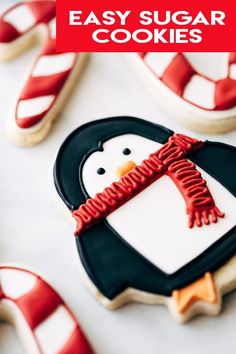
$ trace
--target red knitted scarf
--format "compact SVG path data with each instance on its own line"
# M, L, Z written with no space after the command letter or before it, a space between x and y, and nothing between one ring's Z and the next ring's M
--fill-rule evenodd
M207 186L206 182L202 177L200 172L196 170L196 165L186 159L188 152L193 151L203 146L203 142L197 140L180 134L174 134L161 148L144 160L141 164L125 175L117 182L112 183L110 187L105 188L103 192L96 194L94 198L90 198L76 210L72 212L73 216L76 220L77 224L75 235L77 236L93 225L106 217L114 211L139 193L144 189L162 176L167 175L171 178L178 188L182 195L186 203L186 212L188 215L188 224L191 229L196 224L199 228L203 224L210 225L210 216L213 223L217 222L218 217L224 217L224 214L216 206L213 198Z

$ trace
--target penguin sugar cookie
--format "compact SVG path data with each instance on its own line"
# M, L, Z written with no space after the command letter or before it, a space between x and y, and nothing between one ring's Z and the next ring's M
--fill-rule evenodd
M222 295L236 286L236 214L236 147L216 142L202 141L176 133L161 126L132 117L117 117L88 123L74 131L63 143L58 153L54 167L54 181L57 192L69 212L70 219L76 221L75 238L85 280L97 299L109 308L115 308L132 301L154 304L165 304L177 320L182 322L199 313L214 315L220 312Z
M56 1L52 0L30 0L18 3L2 14L0 18L0 60L5 60L10 59L22 52L28 47L39 40L44 40L43 47L32 68L15 102L7 127L7 136L13 143L23 146L30 146L38 143L45 138L51 128L53 122L57 117L73 86L83 66L85 54L81 53L56 53Z
M193 130L205 133L221 133L232 130L236 128L236 53L187 53L173 52L165 53L161 52L151 53L136 53L128 54L128 59L131 60L132 67L136 69L137 73L145 82L152 93L156 98L156 102L169 112L178 122Z
M16 328L26 352L30 354L92 354L94 353L81 330L79 325L76 319L70 310L58 294L42 277L28 269L13 265L0 265L1 295L0 316L2 320L12 323Z

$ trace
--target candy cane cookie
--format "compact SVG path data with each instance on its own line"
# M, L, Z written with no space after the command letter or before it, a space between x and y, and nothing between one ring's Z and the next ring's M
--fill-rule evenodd
M3 13L0 19L0 60L10 59L22 52L28 47L39 40L44 41L43 47L34 64L32 69L23 86L14 105L14 109L9 120L7 128L7 136L14 143L21 146L30 146L38 143L46 137L52 125L52 122L56 119L76 80L83 66L85 54L81 53L56 53L56 2L53 0L30 0L18 3Z
M26 352L30 354L92 354L94 353L82 332L76 319L70 310L55 290L39 275L25 268L12 265L0 265L0 293L1 297L0 304L0 318L11 323L15 326Z
M170 52L166 53L160 52L155 53L150 52L146 53L136 53L128 54L128 59L132 62L132 67L136 69L137 73L145 82L152 93L156 98L157 103L174 117L179 122L190 129L206 133L222 133L236 128L236 53L192 53Z

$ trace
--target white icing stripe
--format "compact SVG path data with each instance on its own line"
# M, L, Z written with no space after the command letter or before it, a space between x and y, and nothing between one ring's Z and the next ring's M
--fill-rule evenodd
M26 31L32 27L36 23L35 18L29 7L26 5L21 5L14 8L8 13L4 16L4 20L6 21L14 27L21 33Z
M56 36L56 19L52 19L54 20L50 21L48 25L49 25L50 37L50 38L54 38L55 40Z
M76 323L75 322L68 311L64 306L59 306L57 310L53 314L37 327L35 331L35 335L40 344L43 354L50 354L57 353L61 350L68 340L76 327ZM54 333L54 335L51 334Z
M189 52L184 54L186 59L196 72L214 81L226 78L228 73L228 67L229 53L223 53L215 52L211 53L207 52L202 53L200 52Z
M169 52L165 53L161 52L159 53L155 53L149 52L144 58L144 60L155 73L156 75L157 73L158 77L162 77L162 76L169 65L177 54L176 52Z
M236 80L236 64L231 64L230 69L230 78Z
M27 272L17 270L8 268L10 269L5 269L0 271L0 281L3 293L7 296L13 299L17 299L22 296L31 291L34 287L38 278Z
M213 109L215 106L214 98L215 92L215 83L208 80L198 75L194 75L186 86L184 92L183 97L187 100L195 104L205 108L208 109Z
M72 68L74 61L75 57L75 53L62 53L64 54L48 55L47 55L40 57L33 71L32 76L35 77L43 76L47 76L59 73L64 72Z
M20 119L28 118L34 116L38 115L48 110L52 103L55 98L55 96L54 95L50 95L48 96L44 96L30 99L26 100L21 100L18 105L17 114L17 118Z

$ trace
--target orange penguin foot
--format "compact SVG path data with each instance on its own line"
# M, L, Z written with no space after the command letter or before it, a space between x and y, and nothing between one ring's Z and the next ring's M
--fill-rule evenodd
M217 296L216 289L213 277L211 273L207 272L204 276L186 287L179 290L174 290L172 294L174 300L178 311L180 314L184 314L188 310L190 306L199 301L203 301L207 302L211 304L217 304Z

